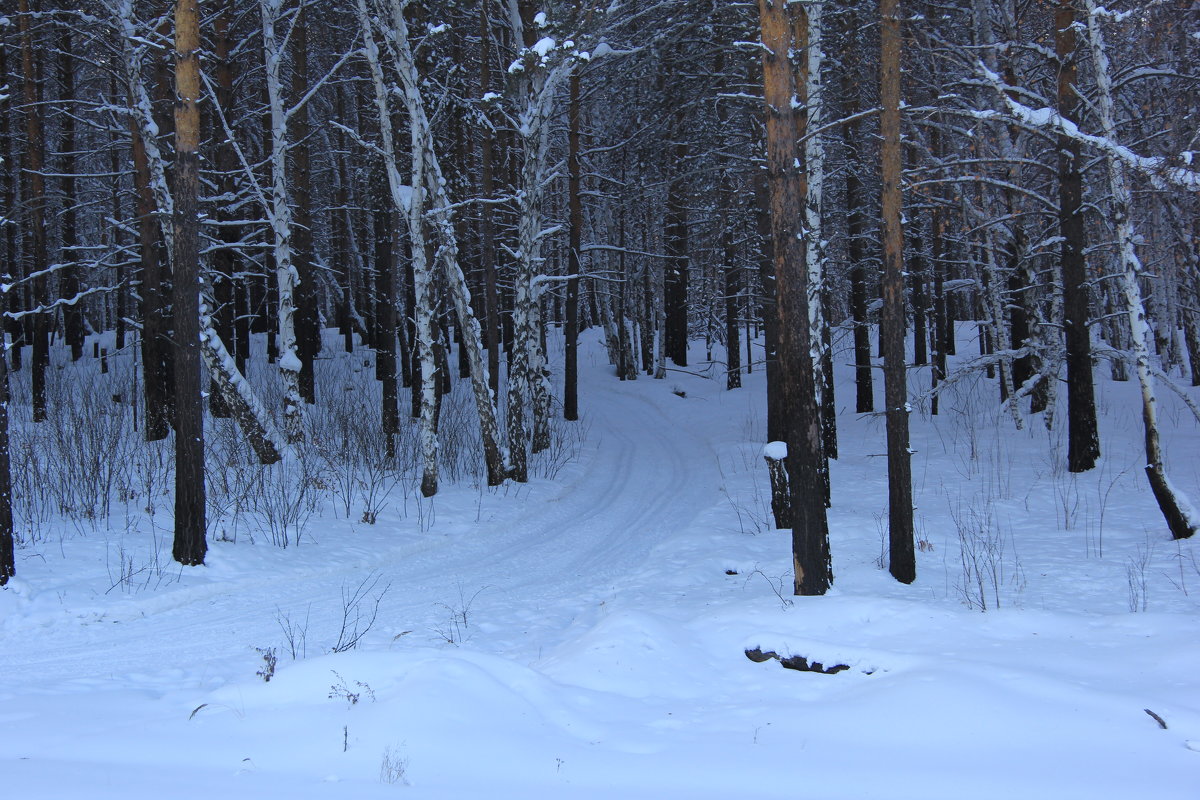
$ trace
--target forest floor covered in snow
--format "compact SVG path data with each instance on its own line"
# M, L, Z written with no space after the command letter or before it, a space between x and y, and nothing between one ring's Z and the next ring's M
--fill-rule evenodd
M170 500L147 515L145 498L125 498L125 512L91 524L54 517L23 537L15 579L0 594L0 779L8 798L514 798L1010 798L1197 797L1200 776L1200 542L1171 542L1144 478L1137 386L1096 371L1103 459L1090 474L1066 473L1065 411L1050 433L1035 416L1020 431L997 404L995 382L966 378L943 396L939 416L914 400L913 434L918 580L898 585L881 566L887 498L882 418L853 414L852 372L838 366L839 457L833 464L830 521L835 587L826 597L791 598L789 536L769 524L762 371L731 392L717 370L671 371L665 380L616 381L593 330L581 347L581 423L559 423L558 465L530 483L489 489L464 478L426 501L398 482L367 525L361 507L330 502L297 522L300 540L279 548L262 529L212 530L206 566L182 569L170 562ZM1200 501L1200 429L1176 397L1160 393L1168 471L1176 485ZM796 671L746 658L752 648L848 668L833 675ZM928 372L912 371L914 397L928 387Z

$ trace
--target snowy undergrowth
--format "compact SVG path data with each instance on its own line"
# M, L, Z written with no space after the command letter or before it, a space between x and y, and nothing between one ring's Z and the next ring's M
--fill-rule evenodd
M19 551L18 578L0 596L0 700L8 720L0 757L13 796L334 797L459 797L485 791L492 797L765 797L880 798L1194 796L1200 745L1200 680L1194 673L1200 592L1196 544L1170 542L1142 474L1136 387L1098 378L1103 459L1095 471L1074 477L1065 471L1064 436L1031 417L1020 432L999 408L994 384L961 383L943 397L938 417L919 407L913 417L914 487L919 541L917 584L902 587L880 568L880 524L887 512L882 420L841 411L830 523L836 588L824 598L792 598L787 534L771 530L765 484L761 372L736 392L682 371L660 381L616 382L596 339L581 349L581 402L589 430L565 440L577 455L527 485L486 490L466 466L432 503L413 496L407 474L388 488L373 526L361 520L362 497L330 486L283 550L246 510L234 535L213 530L207 567L183 570L169 562L169 496L145 515L141 496L97 523L50 514ZM1200 497L1197 425L1162 397L1169 471L1177 484ZM753 647L847 669L825 676L746 659ZM356 648L334 653L344 629L371 619ZM839 397L853 397L851 371L839 367ZM914 397L929 384L926 370L911 375ZM264 650L277 660L266 683ZM165 489L160 465L150 481Z

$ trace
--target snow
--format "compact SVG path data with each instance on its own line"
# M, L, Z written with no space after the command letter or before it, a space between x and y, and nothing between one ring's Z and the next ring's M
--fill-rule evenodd
M834 589L827 597L791 598L790 536L769 526L762 370L744 377L744 390L681 371L667 381L616 382L596 330L583 333L580 353L582 434L578 456L549 477L488 489L462 479L428 501L396 489L373 526L326 503L305 525L298 547L211 538L206 566L186 569L170 563L170 498L150 517L138 499L107 523L55 520L25 531L15 577L0 593L0 762L7 798L342 798L531 798L906 798L1117 797L1194 798L1200 757L1200 678L1193 667L1200 628L1200 558L1195 541L1170 542L1143 477L1137 387L1097 378L1104 458L1092 473L1067 474L1063 431L1017 430L995 404L993 384L947 388L938 418L914 397L911 421L919 579L904 587L877 566L887 499L881 416L839 414L840 458L831 463ZM1200 487L1198 427L1173 396L1161 398L1168 470L1183 489ZM379 597L379 616L356 650L335 653L346 593L369 585L367 604ZM849 667L835 675L799 672L743 655L752 647ZM27 426L28 370L15 374L14 426ZM853 394L851 357L836 354L839 398ZM257 648L274 648L279 661L269 683ZM973 325L962 324L959 353L971 354ZM305 632L292 659L285 626ZM928 386L927 368L912 369L912 386ZM966 572L968 556L989 569Z
M772 460L781 461L787 457L788 450L786 442L778 441L767 442L763 449L762 454L765 458Z
M553 50L557 45L556 40L552 37L547 36L542 38L535 43L530 49L539 56L540 59L545 60L547 54Z

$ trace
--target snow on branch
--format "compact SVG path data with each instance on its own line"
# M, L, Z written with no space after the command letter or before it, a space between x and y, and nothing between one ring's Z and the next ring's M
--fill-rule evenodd
M1167 158L1140 155L1112 139L1085 133L1073 122L1063 117L1055 110L1047 107L1036 109L1019 102L1011 97L1012 88L1003 82L1000 76L988 69L981 62L977 62L977 68L1006 104L1012 117L1029 127L1052 130L1096 149L1118 160L1147 177L1156 188L1161 189L1171 185L1191 191L1200 191L1200 172L1170 164ZM974 117L981 119L996 119L1004 116L999 112L991 109L971 112ZM1190 152L1181 155L1181 160L1189 164L1192 160Z

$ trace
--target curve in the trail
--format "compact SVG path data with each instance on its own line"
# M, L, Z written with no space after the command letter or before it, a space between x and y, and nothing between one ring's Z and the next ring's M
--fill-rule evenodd
M242 670L252 648L280 641L279 613L308 620L310 656L319 653L341 621L340 593L374 569L391 588L381 603L378 624L429 632L437 629L464 599L476 596L475 618L487 624L472 631L469 646L527 662L557 643L574 622L586 621L624 575L636 570L668 531L677 530L714 502L719 479L716 457L702 431L673 419L666 407L674 398L656 385L622 384L607 376L589 375L584 388L585 412L591 425L580 462L563 483L540 483L522 499L499 506L496 520L450 535L397 532L398 542L375 553L344 547L330 534L319 547L329 552L324 565L253 573L244 570L198 582L181 581L156 593L123 598L97 595L94 603L50 615L36 624L12 618L0 630L0 672L9 678L8 690L71 691L88 686L162 685L230 679L230 670Z

